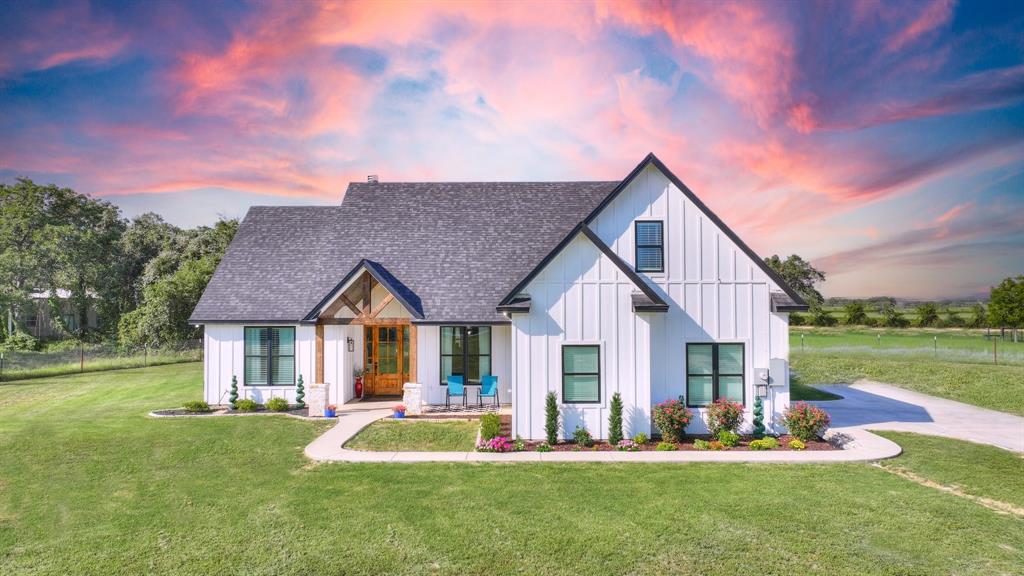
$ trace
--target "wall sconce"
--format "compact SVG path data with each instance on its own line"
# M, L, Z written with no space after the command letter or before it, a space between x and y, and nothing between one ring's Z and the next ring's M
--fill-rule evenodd
M348 336L347 341L347 348L348 352L354 352L354 339Z
M768 383L757 383L755 386L755 391L757 396L762 398L767 397L768 393Z

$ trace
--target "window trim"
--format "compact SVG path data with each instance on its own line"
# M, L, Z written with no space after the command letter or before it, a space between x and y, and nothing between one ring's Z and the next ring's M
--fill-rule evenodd
M582 404L589 405L602 403L602 354L601 350L602 346L598 343L566 343L561 345L561 364L560 368L561 376L561 393L560 402L564 405L571 405ZM567 375L575 376L584 375L596 375L598 380L597 385L597 396L596 400L575 401L567 401L565 393L565 380ZM597 352L597 372L574 372L570 374L566 372L565 363L565 350L568 348L595 348Z
M296 384L296 374L298 367L296 360L296 349L297 343L295 326L268 325L266 326L243 326L243 337L242 341L243 353L243 386L255 388L294 388ZM293 370L291 384L281 384L273 382L273 375L274 357L271 351L272 337L268 337L267 344L264 351L267 359L267 384L250 384L247 379L249 358L261 358L265 355L251 355L247 353L245 335L248 330L260 330L263 329L272 330L276 329L281 330L286 329L292 331L293 351L291 355L278 354L277 357L292 358L293 362Z
M644 273L665 273L665 231L664 220L636 220L634 223L634 271ZM661 242L658 244L640 244L639 239L639 224L651 224L654 223L659 224L661 228ZM641 248L658 248L661 253L661 265L658 269L650 268L641 269L639 254Z
M448 356L453 358L460 355L454 354L445 354L443 351L443 329L450 328L454 330L459 328L463 328L462 345L463 351L461 355L463 362L464 372L470 356L468 343L469 337L469 329L474 329L488 328L489 350L487 354L477 354L478 357L488 356L490 369L487 375L494 375L493 356L493 325L438 325L439 361L439 374L441 378L440 386L445 387L447 383L444 377L444 365L443 361L444 357ZM475 386L483 384L472 384L464 375L464 386ZM485 374L481 374L481 380L484 375Z
M691 346L712 346L712 396L711 403L715 402L721 398L719 390L719 376L740 376L742 383L742 399L741 403L745 409L747 404L746 352L746 342L738 341L724 341L722 342L687 342L685 351L686 357L686 383L685 396L687 408L705 408L711 404L694 404L690 403L689 382L691 376L707 377L707 374L691 374L689 364L689 350ZM719 348L720 344L731 345L739 345L741 349L741 359L742 373L738 374L733 373L723 374L719 373Z

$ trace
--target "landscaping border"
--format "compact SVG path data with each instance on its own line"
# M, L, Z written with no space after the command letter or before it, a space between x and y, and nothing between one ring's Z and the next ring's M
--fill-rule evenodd
M174 414L158 414L164 410L177 410L175 409L167 409L155 410L148 413L147 416L153 418L199 418L222 417L275 416L286 416L297 419L307 421L331 421L338 420L338 418L304 416L287 412L262 411L256 412L244 412L232 411L226 408L219 408L206 413Z
M309 459L320 462L386 462L399 463L422 462L579 462L662 463L705 462L738 463L822 463L875 461L898 456L902 451L899 445L887 439L858 428L839 428L829 430L825 438L843 448L835 451L678 451L664 452L652 451L632 452L612 451L483 453L479 452L381 452L359 451L344 448L344 444L370 424L391 415L391 410L375 410L363 412L343 414L336 425L305 447L304 453Z

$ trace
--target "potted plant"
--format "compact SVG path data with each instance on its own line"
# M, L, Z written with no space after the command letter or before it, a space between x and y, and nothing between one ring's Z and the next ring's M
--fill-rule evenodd
M325 408L324 416L330 418L336 417L336 412L337 406L333 404L328 404Z
M395 419L400 419L405 417L406 408L404 404L399 404L393 407L393 415Z
M361 399L363 398L363 393L364 389L363 382L363 377L365 373L365 370L361 368L356 368L353 370L354 382L354 394L356 398Z

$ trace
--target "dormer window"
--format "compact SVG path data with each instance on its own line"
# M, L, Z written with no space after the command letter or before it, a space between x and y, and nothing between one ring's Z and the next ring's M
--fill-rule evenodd
M663 221L635 221L635 241L636 249L635 268L637 272L652 272L657 273L664 272L664 246Z

